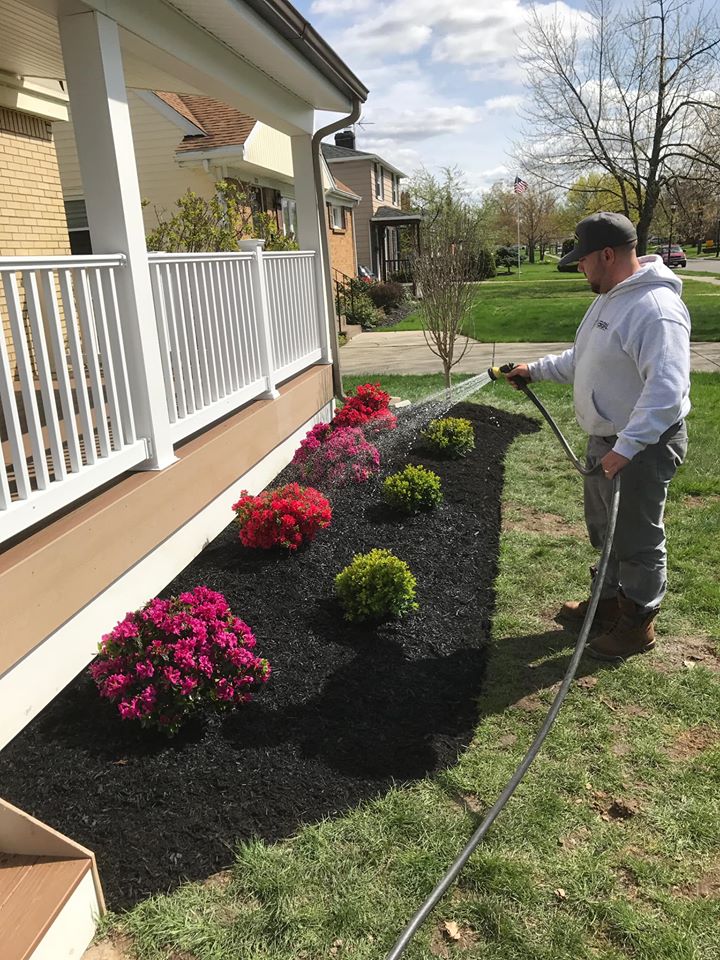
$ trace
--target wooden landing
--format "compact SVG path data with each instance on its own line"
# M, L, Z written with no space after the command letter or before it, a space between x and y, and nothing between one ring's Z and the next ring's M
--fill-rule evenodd
M91 862L87 859L68 859L0 853L0 940L3 960L28 960L63 908L83 878L91 870Z

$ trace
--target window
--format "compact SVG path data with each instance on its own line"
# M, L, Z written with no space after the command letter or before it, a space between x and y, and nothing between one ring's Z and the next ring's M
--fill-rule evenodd
M85 203L84 199L64 201L71 251L72 255L86 255L92 253L92 248Z
M283 235L297 237L297 209L296 202L293 198L282 197L281 202L282 223Z
M392 174L392 204L399 207L400 201L399 175L395 174Z
M345 212L343 207L332 205L330 208L330 221L332 229L338 231L345 231Z
M374 175L375 197L377 199L384 199L384 180L383 173L384 173L382 165L378 163L374 163Z

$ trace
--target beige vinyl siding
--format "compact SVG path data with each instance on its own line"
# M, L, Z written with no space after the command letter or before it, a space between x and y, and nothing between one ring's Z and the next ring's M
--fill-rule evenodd
M247 162L263 168L272 173L292 178L293 172L291 141L289 136L262 123L257 122L245 145L244 158Z
M133 93L129 92L130 115L141 196L148 203L144 210L145 228L150 229L157 224L155 209L170 211L178 198L189 189L205 197L211 197L216 177L199 169L179 166L175 159L175 150L184 134L183 130ZM84 196L71 118L69 123L53 123L63 192L66 199L75 199Z
M371 159L336 163L330 163L330 169L349 189L361 198L354 210L354 221L357 256L357 264L372 268L370 249L370 231L369 222L375 208L373 181L373 168Z

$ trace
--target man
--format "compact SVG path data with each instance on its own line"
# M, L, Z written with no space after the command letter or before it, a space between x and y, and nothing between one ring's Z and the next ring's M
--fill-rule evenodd
M576 262L597 295L578 328L573 347L559 355L549 355L533 363L517 365L508 378L519 375L530 380L548 380L573 384L576 418L588 435L587 465L602 467L584 480L585 518L591 544L600 551L608 516L613 476L621 472L619 512L611 557L595 620L606 629L588 644L589 653L599 659L620 660L651 649L655 644L654 623L666 590L666 546L663 519L668 486L687 449L685 418L689 412L690 318L680 295L683 283L655 256L636 257L636 229L624 215L602 212L587 217L577 225L575 248L560 261L560 266ZM583 619L589 600L565 602L559 616L576 622Z

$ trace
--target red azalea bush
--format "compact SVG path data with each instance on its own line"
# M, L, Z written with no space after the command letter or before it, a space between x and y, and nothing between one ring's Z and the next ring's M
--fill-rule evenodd
M293 551L303 544L312 541L320 530L330 525L332 514L330 503L318 490L295 483L289 483L283 487L263 492L256 496L243 492L239 501L233 505L240 526L239 535L244 546L265 549L280 547Z
M367 383L358 386L354 395L348 396L343 407L335 415L332 422L332 428L353 427L358 427L363 425L382 411L388 409L390 399L390 395L382 390L379 383Z
M333 430L312 452L306 448L300 461L294 460L304 478L314 484L332 485L352 482L363 483L379 471L380 457L377 448L366 440L362 429L347 427Z
M116 705L122 719L137 720L144 727L155 728L171 736L188 717L206 707L225 709L250 701L253 690L268 680L271 670L269 663L253 653L255 638L246 623L232 614L224 596L201 585L193 590L167 600L155 598L139 611L130 613L101 641L98 658L89 669L101 695Z

